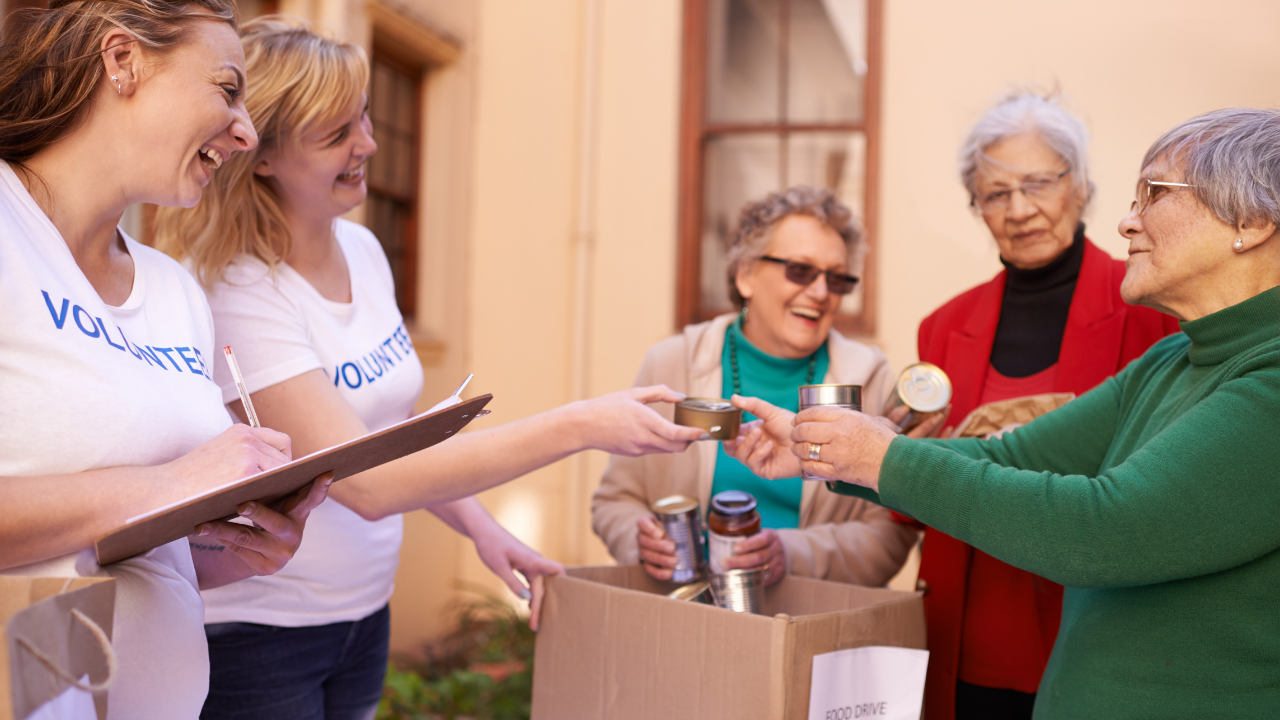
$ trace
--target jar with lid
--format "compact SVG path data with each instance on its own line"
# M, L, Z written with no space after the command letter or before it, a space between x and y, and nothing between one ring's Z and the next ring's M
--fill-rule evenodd
M734 554L734 544L761 531L761 519L757 509L757 501L752 495L744 491L728 490L715 495L711 501L711 509L707 516L709 563L712 573L721 574L726 572L722 562Z

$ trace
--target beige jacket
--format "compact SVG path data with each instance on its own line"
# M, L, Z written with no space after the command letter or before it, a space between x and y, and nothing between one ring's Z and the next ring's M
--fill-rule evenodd
M916 538L916 530L892 520L888 510L863 500L831 493L822 482L806 482L803 489L799 529L777 529L786 551L789 574L873 586L883 585L899 570ZM717 453L714 442L698 442L682 453L629 457L613 456L592 499L592 526L619 564L638 564L637 520L649 513L652 501L675 493L696 497L705 511L709 504ZM703 323L686 327L683 332L651 347L636 380L636 386L663 384L692 397L719 397L723 388L721 358L725 332L737 315L727 314ZM881 350L850 340L833 330L828 341L830 366L823 382L863 385L863 405L871 414L880 414L895 379ZM661 403L653 407L670 420L673 412L671 404Z

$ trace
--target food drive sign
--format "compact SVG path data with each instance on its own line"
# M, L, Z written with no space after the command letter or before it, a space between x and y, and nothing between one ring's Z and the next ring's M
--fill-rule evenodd
M921 714L928 651L893 647L871 646L833 652L814 656L808 720L918 720Z

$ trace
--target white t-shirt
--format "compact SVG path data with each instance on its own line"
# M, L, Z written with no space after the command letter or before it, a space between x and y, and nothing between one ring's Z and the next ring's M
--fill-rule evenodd
M7 164L0 162L0 302L5 318L0 329L0 476L41 476L120 466L152 466L176 459L228 428L232 423L212 378L213 336L211 315L199 286L181 266L163 254L124 237L134 264L134 283L129 297L119 308L106 305L75 262L65 242ZM197 718L208 688L208 660L197 581L186 538L120 563L98 569L91 550L5 571L25 575L109 575L118 579L113 632L120 674L109 694L110 718Z
M350 273L352 303L330 302L292 268L282 263L273 277L266 265L251 256L240 256L208 295L215 323L217 347L232 346L250 394L318 368L322 369L371 432L407 419L423 387L423 372L396 304L392 274L381 244L365 227L339 219L334 230ZM207 623L248 622L288 627L310 626L363 619L381 608L390 599L404 530L400 514L371 523L336 501L328 501L311 513L300 548L290 562L276 575L253 578L204 592ZM214 364L214 378L221 387L224 403L240 397L224 362Z

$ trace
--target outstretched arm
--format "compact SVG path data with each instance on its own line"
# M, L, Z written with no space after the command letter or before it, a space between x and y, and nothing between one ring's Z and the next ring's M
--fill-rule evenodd
M627 390L568 404L534 416L483 430L463 433L437 445L333 484L331 496L369 521L466 497L521 476L586 448L626 455L681 451L704 433L701 429L676 426L661 417L644 403L682 400L683 396L662 386ZM252 399L261 423L288 433L293 440L295 453L300 456L362 436L369 431L321 370L317 369L252 394Z

